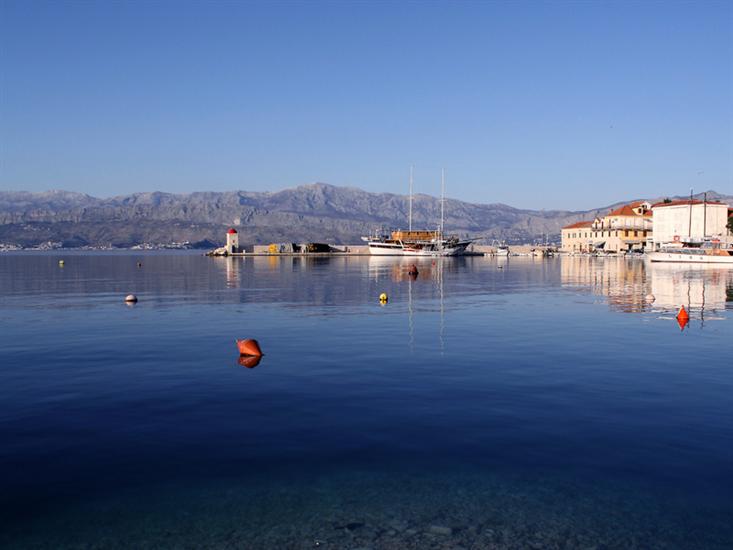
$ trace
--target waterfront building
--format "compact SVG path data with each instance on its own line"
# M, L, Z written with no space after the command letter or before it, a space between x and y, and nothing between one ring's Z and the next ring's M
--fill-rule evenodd
M595 251L618 252L628 252L634 250L643 251L649 238L652 234L652 220L651 203L644 201L638 201L620 207L601 217L597 217L592 221L578 222L562 228L561 234L562 240L562 250L568 252L588 252Z
M226 253L236 253L240 252L238 236L238 232L234 228L230 228L227 233L226 248Z
M652 205L654 225L654 233L651 241L654 251L666 246L681 246L685 243L700 244L706 239L716 239L726 242L729 233L727 226L729 211L728 205L720 202L706 202L698 200L673 200Z
M561 250L567 252L586 252L590 251L591 247L588 243L592 242L591 227L593 222L589 221L580 221L566 226L561 229Z

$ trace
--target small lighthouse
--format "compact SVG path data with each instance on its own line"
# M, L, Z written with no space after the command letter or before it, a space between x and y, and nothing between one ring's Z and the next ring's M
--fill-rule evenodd
M227 233L227 238L226 247L227 253L236 253L240 252L239 247L238 232L234 228L230 228Z

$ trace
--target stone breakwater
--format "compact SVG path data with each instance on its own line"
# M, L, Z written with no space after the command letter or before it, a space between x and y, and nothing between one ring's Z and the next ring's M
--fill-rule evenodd
M118 494L54 514L52 520L35 519L33 524L17 525L0 537L3 548L196 548L402 550L433 549L585 549L729 548L733 535L726 511L711 505L705 526L691 524L685 506L629 487L577 484L551 479L513 479L454 475L440 476L363 474L332 475L291 482L285 479L265 484L259 479L240 486L239 482L220 482L196 487L163 487Z

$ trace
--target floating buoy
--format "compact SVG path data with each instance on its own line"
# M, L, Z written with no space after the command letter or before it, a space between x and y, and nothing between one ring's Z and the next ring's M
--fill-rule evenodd
M140 268L141 268L143 264L141 263L143 262L137 262L137 267Z
M137 296L133 294L130 294L125 297L125 302L128 303L136 303L138 300Z
M650 303L655 301L655 296L652 294L648 294L645 296L645 300Z
M241 356L250 356L261 357L263 354L257 341L253 339L237 339L236 342Z
M379 301L385 303L388 301L388 296L385 292L381 293L379 297Z
M409 267L408 272L408 274L411 275L418 275L419 272L415 264L413 264Z
M255 368L259 364L261 360L261 356L244 355L240 355L238 360L238 364L245 367L249 369Z
M684 307L685 306L681 306L676 318L681 329L684 329L685 325L689 322L689 315L687 311Z
M58 263L60 267L63 267L65 265L65 261L60 259Z

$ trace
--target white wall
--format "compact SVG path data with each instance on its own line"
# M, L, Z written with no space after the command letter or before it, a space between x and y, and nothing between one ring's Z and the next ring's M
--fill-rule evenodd
M669 206L661 205L653 208L653 241L656 246L675 242L675 235L684 241L689 237L694 240L702 240L704 236L724 238L727 233L726 229L728 205L716 203L712 204L708 203L706 207L702 204L685 204ZM690 213L692 221L690 232Z
M230 253L234 250L239 250L238 234L234 233L227 233L227 245L226 247L228 252Z

